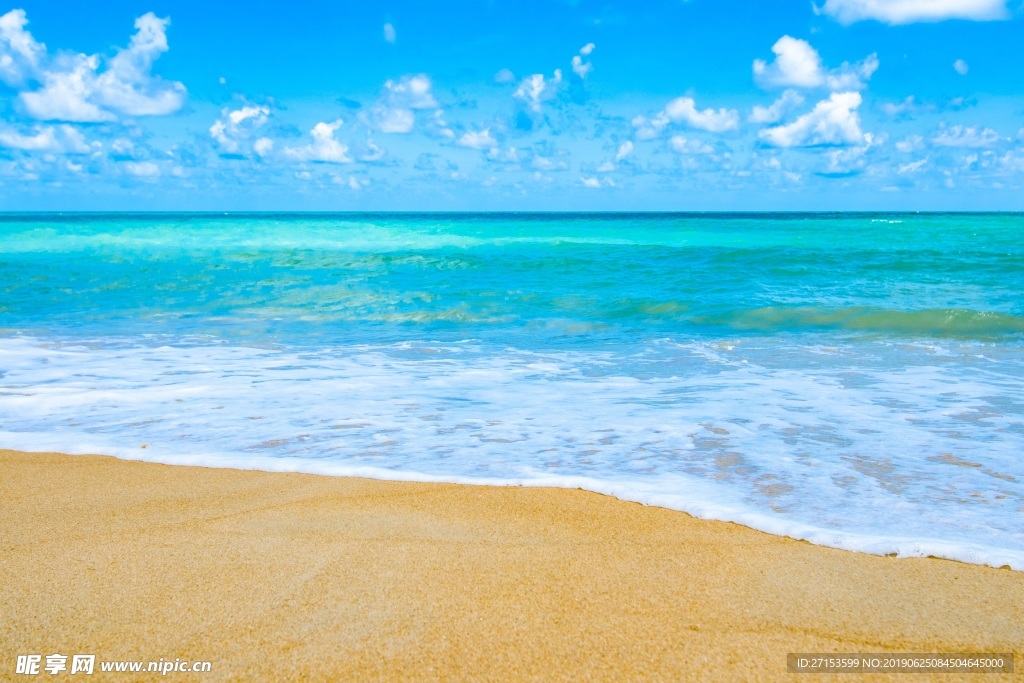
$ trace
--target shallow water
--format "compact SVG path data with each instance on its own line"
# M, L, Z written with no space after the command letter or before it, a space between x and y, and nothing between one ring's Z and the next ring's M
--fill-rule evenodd
M0 447L110 453L138 459L414 479L578 486L831 545L879 553L928 554L1024 570L1024 216L1015 214L459 215L7 215L0 219Z

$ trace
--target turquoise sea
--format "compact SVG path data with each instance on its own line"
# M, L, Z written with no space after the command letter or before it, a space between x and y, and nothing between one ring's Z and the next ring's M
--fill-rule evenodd
M881 554L932 555L1024 570L1024 214L4 214L0 215L0 447L102 453L153 461L424 480L580 487L833 546Z

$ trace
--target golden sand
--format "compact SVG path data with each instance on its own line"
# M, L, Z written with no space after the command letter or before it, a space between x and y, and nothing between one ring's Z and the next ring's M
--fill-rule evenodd
M825 680L825 676L786 674L786 652L1017 652L1017 671L1024 667L1024 573L941 560L884 558L830 549L578 490L428 484L157 465L103 457L0 452L0 679L13 678L16 654L93 653L101 660L209 660L209 674L170 674L162 680ZM1009 680L1010 675L974 675L979 681ZM105 680L99 672L67 680ZM890 680L922 680L918 676L894 675ZM122 674L108 680L146 680Z

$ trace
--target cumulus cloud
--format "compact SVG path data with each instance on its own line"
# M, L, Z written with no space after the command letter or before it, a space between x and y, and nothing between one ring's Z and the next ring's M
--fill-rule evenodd
M377 162L384 158L386 152L376 144L372 138L368 138L360 151L358 155L359 160L365 162Z
M497 142L491 135L489 127L479 131L468 131L458 139L456 144L460 146L476 149L489 149L497 147Z
M396 32L394 26L390 23L385 23L383 27L383 36L385 41L392 44L396 43Z
M579 54L574 56L571 63L573 72L577 74L581 79L585 79L592 68L591 62L584 62L583 58L590 55L595 48L595 43L589 43L579 50Z
M786 90L777 100L767 107L758 105L754 106L747 120L753 123L766 124L778 122L791 110L804 103L804 98L797 92L793 90Z
M866 165L865 155L869 145L863 146L829 150L823 157L828 163L823 170L816 172L820 176L833 178L848 177L861 173Z
M28 23L25 11L21 9L14 9L0 17L0 80L13 87L18 87L37 73L42 61L46 56L46 46L35 41L33 37L25 28Z
M562 81L562 73L560 69L555 69L551 79L546 79L543 74L534 74L523 79L512 96L521 101L533 112L540 113L543 102L554 97L557 92L557 88Z
M711 146L704 142L699 140L689 139L683 136L673 136L670 140L670 145L675 152L681 154L711 154L715 151Z
M437 103L431 92L432 85L430 79L424 74L406 75L397 81L391 80L386 81L384 85L384 99L389 106L411 109L420 109L437 108Z
M580 177L579 181L582 186L589 189L598 189L602 187L615 187L616 183L612 179L607 177L603 178L593 177Z
M953 63L953 67L956 72L961 75L966 75L969 70L969 66L966 61L962 59L958 59Z
M879 62L876 54L871 54L861 62L853 64L843 63L840 67L830 70L824 68L820 55L807 41L784 35L771 47L776 56L773 62L768 63L760 59L755 59L752 67L755 80L762 88L779 88L784 87L807 88L827 87L832 90L858 90L866 87L867 82L878 68Z
M125 172L130 175L138 177L155 177L160 176L161 172L159 167L156 163L148 161L139 162L129 161L121 164Z
M670 101L663 112L672 123L684 122L694 128L718 133L734 129L738 126L739 118L738 113L734 110L727 110L723 108L716 110L711 109L697 110L694 98L682 97Z
M415 115L413 111L408 109L383 108L378 111L377 122L380 131L386 133L409 133L415 126Z
M26 112L36 119L81 122L114 121L118 115L139 116L164 115L179 110L184 102L185 88L181 83L165 81L151 74L152 63L168 49L166 31L169 21L148 13L135 20L136 31L127 47L118 50L114 57L104 60L98 55L62 53L50 59L41 43L35 43L24 29L24 13L19 10L0 16L0 69L10 83L40 84L37 89L20 91L19 97Z
M487 160L501 164L518 167L521 160L519 151L515 146L510 146L504 150L499 147L491 147L487 155Z
M555 154L555 158L538 153L535 153L531 162L531 166L540 171L561 171L568 170L569 166L567 161L563 158L556 158L559 156L564 156L565 152L560 150L549 150L548 154Z
M211 126L209 130L210 135L221 150L230 154L238 154L241 150L243 144L252 137L254 130L266 123L270 111L268 106L247 105L235 110L223 109L221 118L217 119ZM262 146L269 151L264 142Z
M23 133L9 129L0 129L0 147L25 151L45 152L62 154L67 153L86 153L90 150L81 132L69 125L59 126L36 126L30 133Z
M353 161L348 155L349 147L335 139L335 133L344 122L339 119L331 123L321 122L316 124L310 132L312 140L311 144L300 147L290 147L285 149L285 154L289 157L298 161L308 161L324 163L349 163Z
M262 157L268 156L271 152L274 145L274 141L266 137L261 137L256 140L253 145L253 149L256 154Z
M759 134L760 138L772 146L785 147L864 144L867 138L861 130L859 116L856 111L862 102L861 96L858 92L832 93L829 99L818 102L813 110L788 124L762 130Z
M816 11L823 13L844 24L849 24L865 20L873 20L892 25L905 24L920 22L934 22L952 19L983 21L1006 19L1009 15L1006 5L1006 0L826 0L824 6Z
M619 147L615 159L616 162L620 162L632 155L634 147L633 143L630 141L624 141Z
M776 56L772 65L756 58L753 63L754 78L759 82L770 86L793 86L806 88L817 87L823 84L824 78L820 55L808 42L785 35L771 47Z
M663 110L650 119L642 115L634 118L631 122L637 130L637 138L648 139L655 137L670 124L683 124L693 128L716 133L721 133L737 128L739 123L739 113L735 110L721 108L716 110L709 108L699 111L693 98L687 97L679 97L669 102Z
M374 110L377 126L384 133L409 133L415 126L416 119L415 110L436 109L438 105L431 92L432 84L429 78L423 74L407 75L398 80L389 80L385 82L382 94Z

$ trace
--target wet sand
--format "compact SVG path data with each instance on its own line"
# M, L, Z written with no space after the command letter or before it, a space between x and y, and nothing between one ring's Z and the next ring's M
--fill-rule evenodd
M828 680L828 676L786 674L786 652L1017 652L1017 672L1024 668L1024 573L933 559L895 559L840 551L578 490L409 483L160 465L102 457L0 452L0 679L16 678L16 654L93 653L100 660L209 660L213 670L206 674L169 673L163 680ZM147 680L124 674L104 677L98 672L87 680ZM903 674L875 679L908 681L926 678ZM1009 675L972 675L976 680L1009 680ZM964 676L930 676L931 680L964 680Z

